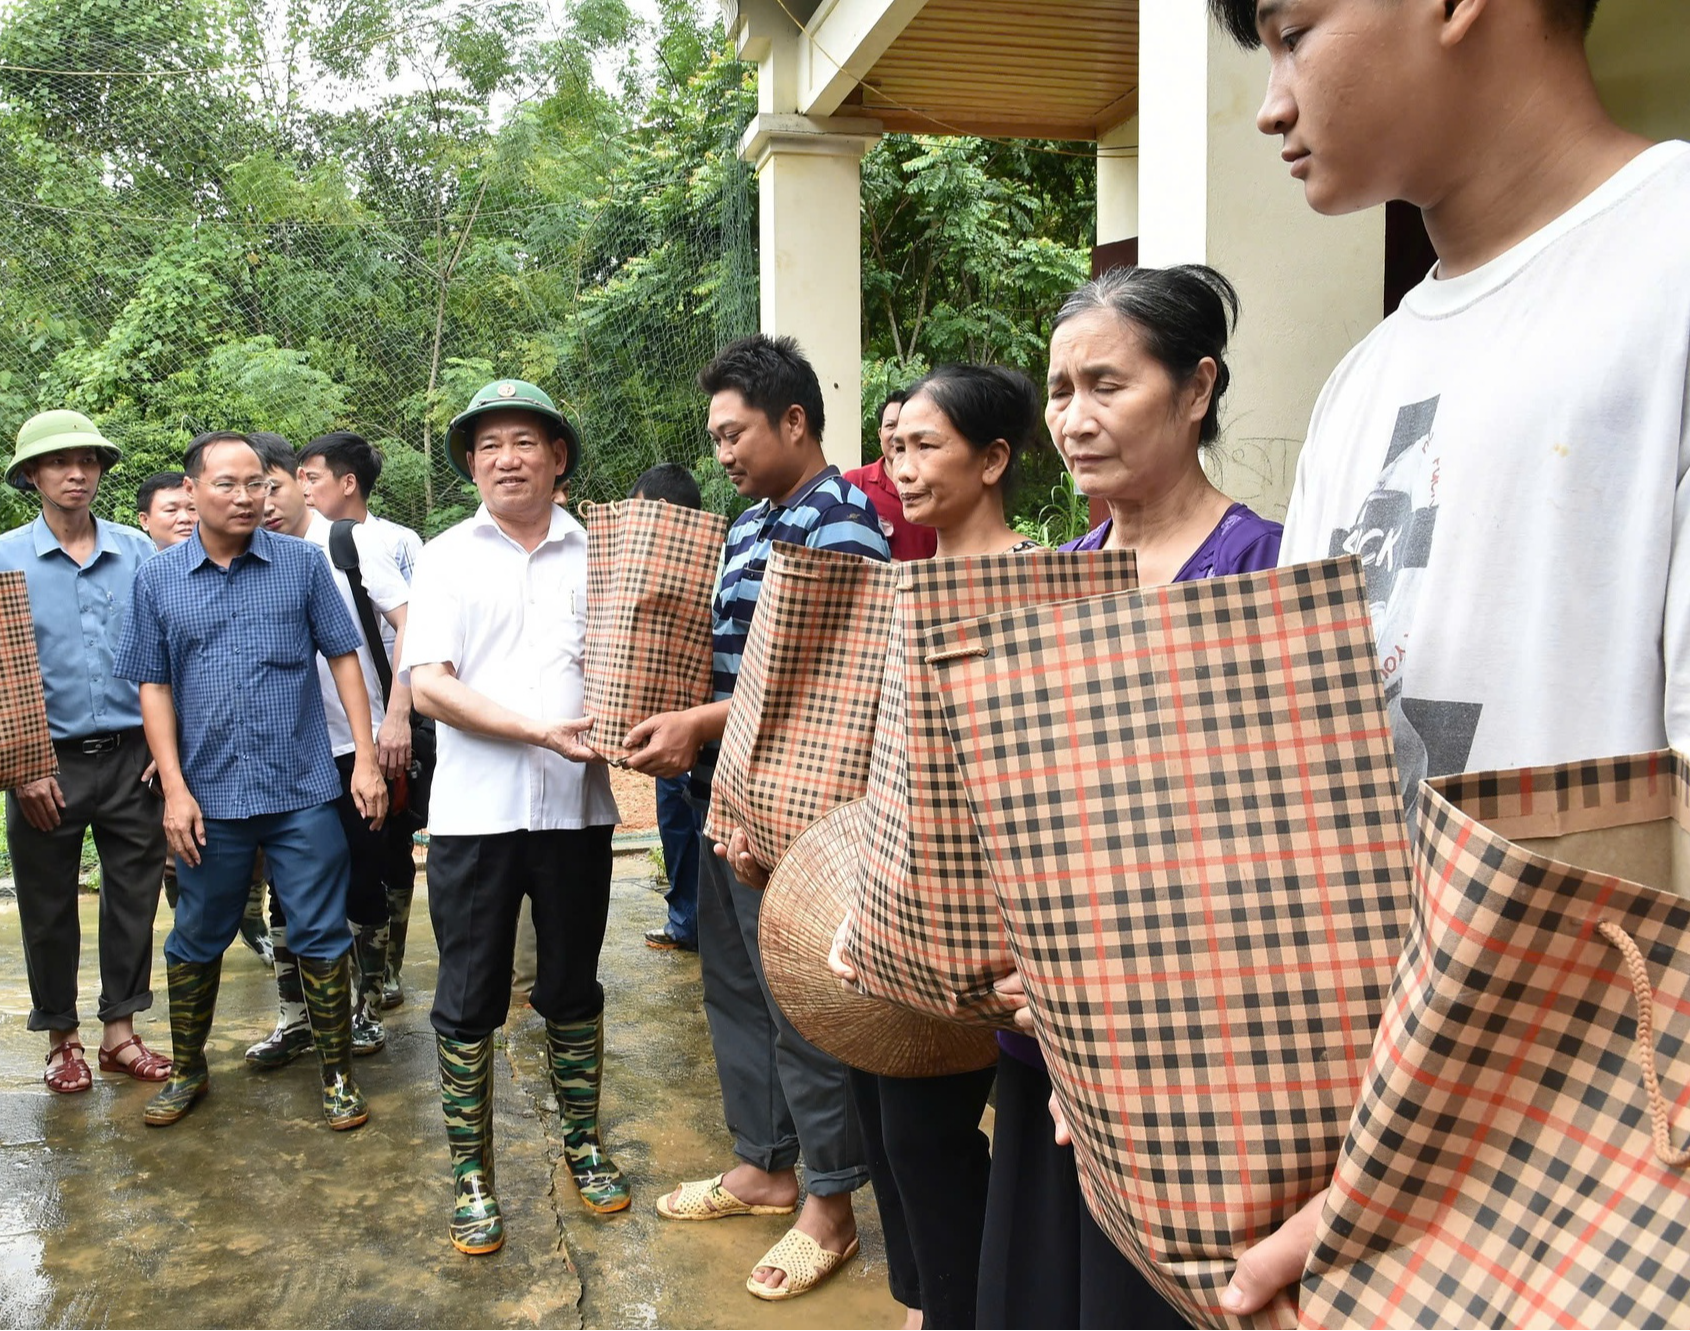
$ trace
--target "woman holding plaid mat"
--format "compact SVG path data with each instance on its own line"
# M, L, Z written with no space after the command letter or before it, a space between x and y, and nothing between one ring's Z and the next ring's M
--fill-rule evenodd
M979 1125L995 1077L993 1065L970 1072L916 1077L883 1076L853 1068L849 1074L884 1232L891 1293L910 1310L905 1330L975 1326L980 1252L991 1164L988 1142ZM964 558L1041 548L1009 527L1003 510L1016 458L1035 441L1039 411L1036 389L1020 372L991 366L947 365L912 386L884 458L908 519L937 533L936 558ZM854 990L857 976L843 952L850 920L837 933L828 964Z
M1229 281L1209 267L1192 265L1163 269L1115 269L1081 288L1064 301L1053 330L1045 417L1053 440L1081 492L1107 504L1110 517L1067 549L1134 549L1141 587L1249 572L1276 566L1282 529L1216 490L1201 467L1201 450L1218 439L1218 408L1230 376L1223 357L1239 301ZM1178 1326L1183 1320L1116 1249L1087 1211L1064 1124L1052 1134L1053 1090L1039 1046L1027 1033L1004 1033L1000 1044L992 1169L981 1258L979 1322L982 1326ZM1020 978L1012 975L998 989L1012 1000L1021 996ZM1032 1031L1031 1014L1023 1005L1016 1018L1023 1031Z

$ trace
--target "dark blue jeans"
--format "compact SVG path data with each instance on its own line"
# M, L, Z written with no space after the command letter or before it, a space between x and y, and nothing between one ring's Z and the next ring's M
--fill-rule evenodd
M665 897L668 907L667 933L679 942L697 945L698 877L701 825L696 807L688 797L689 777L684 774L673 778L656 778L656 811L660 838L669 884Z

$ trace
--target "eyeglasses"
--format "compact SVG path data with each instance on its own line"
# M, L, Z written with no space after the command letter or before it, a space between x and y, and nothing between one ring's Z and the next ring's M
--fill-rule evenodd
M208 488L221 496L228 497L233 495L238 491L244 491L249 496L255 498L266 498L275 491L275 482L267 479L241 483L226 479L209 483Z

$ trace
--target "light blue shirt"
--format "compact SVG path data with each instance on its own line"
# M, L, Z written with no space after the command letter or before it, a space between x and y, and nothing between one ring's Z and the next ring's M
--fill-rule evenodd
M50 732L55 741L141 727L137 684L114 676L113 661L128 614L136 570L155 552L151 539L134 528L95 519L96 549L86 565L80 567L64 550L42 515L28 525L0 536L0 570L24 572L41 666Z

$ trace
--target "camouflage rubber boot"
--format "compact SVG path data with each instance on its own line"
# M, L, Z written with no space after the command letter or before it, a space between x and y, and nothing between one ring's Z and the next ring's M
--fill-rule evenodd
M323 1111L331 1129L341 1131L359 1127L368 1119L368 1107L353 1078L351 1064L351 962L345 953L333 962L299 956L298 963L306 1005L315 1041L323 1083Z
M603 1015L591 1022L566 1024L546 1023L553 1087L557 1097L564 1138L564 1160L584 1204L592 1211L606 1214L627 1208L631 1203L631 1187L616 1164L605 1152L599 1138L598 1123L603 1047Z
M204 1048L212 1022L220 980L221 958L210 963L168 962L167 975L172 1043L172 1069L170 1077L145 1107L144 1121L151 1126L167 1126L178 1122L208 1090L209 1077Z
M353 981L355 986L351 1032L351 1050L356 1057L378 1053L385 1046L386 1036L381 1017L389 940L389 925L364 925L349 922L352 938Z
M278 1000L278 1016L276 1028L270 1035L248 1048L244 1057L248 1066L260 1070L271 1070L287 1065L312 1048L313 1041L296 958L287 947L285 928L275 928L271 933Z
M249 896L239 929L239 935L246 946L260 957L266 966L274 966L274 954L269 931L265 925L263 907L265 886L262 878L255 878L249 890Z
M387 893L389 912L389 937L382 1003L384 1009L398 1008L404 1001L404 991L401 979L401 970L405 955L414 887L408 884L401 888L388 888Z
M502 1217L494 1189L493 1104L492 1076L493 1036L474 1042L457 1042L437 1035L442 1105L453 1172L454 1208L448 1230L452 1244L461 1252L472 1255L494 1252L504 1241Z

